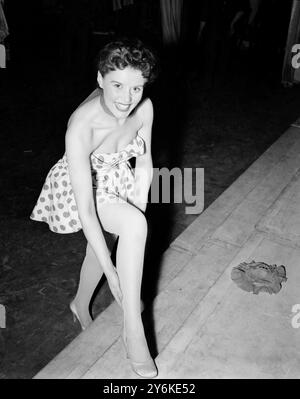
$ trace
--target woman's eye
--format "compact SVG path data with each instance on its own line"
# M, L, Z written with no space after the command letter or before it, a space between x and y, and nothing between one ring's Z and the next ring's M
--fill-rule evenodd
M114 84L114 87L119 88L121 88L121 85L119 84Z
M136 87L133 89L135 93L139 93L141 90L141 88L140 87Z

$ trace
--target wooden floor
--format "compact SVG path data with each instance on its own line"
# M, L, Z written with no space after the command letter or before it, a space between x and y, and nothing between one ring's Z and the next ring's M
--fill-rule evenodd
M159 283L159 290L151 309L145 310L145 320L152 320L147 329L151 332L148 342L153 342L157 354L156 361L159 371L158 378L300 378L300 330L292 321L296 315L292 307L300 302L300 145L300 125L295 123L172 243L164 255ZM131 371L120 337L122 322L122 312L114 302L95 321L86 331L82 333L44 368L34 378L88 379L121 378L129 379L138 377ZM283 284L280 292L274 296L263 292L257 295L243 291L232 282L230 275L232 268L241 262L254 260L286 266L288 280Z

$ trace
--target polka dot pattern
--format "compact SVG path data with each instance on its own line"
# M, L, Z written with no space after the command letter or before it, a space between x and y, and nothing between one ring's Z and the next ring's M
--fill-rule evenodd
M82 228L80 222L78 214L74 195L70 195L69 193L72 189L69 176L66 156L64 155L51 169L48 174L45 182L32 214L31 219L48 223L50 230L61 234L72 233L78 231ZM76 225L74 224L70 225L69 223L72 219L77 220Z
M128 159L144 154L145 150L145 144L143 139L138 134L122 151L115 153L97 153L96 151L91 154L91 170L93 186L95 193L95 199L97 208L103 204L108 203L132 202L134 197L134 184L135 180L134 173ZM33 220L40 221L48 223L50 230L54 232L64 234L76 232L82 228L74 195L69 176L66 154L50 169L37 202L30 217Z

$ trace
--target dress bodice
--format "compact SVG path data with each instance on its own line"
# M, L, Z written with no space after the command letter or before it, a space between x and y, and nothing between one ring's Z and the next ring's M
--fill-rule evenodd
M95 151L91 154L91 164L93 183L93 187L99 189L101 188L111 192L113 190L117 192L124 192L125 188L129 189L132 186L134 178L134 173L129 162L132 157L137 157L145 153L145 143L142 137L137 134L129 144L121 151L113 153L102 153ZM131 184L128 184L130 180Z
M98 172L102 169L109 169L120 164L120 163L128 161L130 158L138 156L144 154L145 150L145 143L142 137L137 134L129 144L122 150L118 152L112 153L101 153L96 151L92 152L91 157L91 162L94 169Z

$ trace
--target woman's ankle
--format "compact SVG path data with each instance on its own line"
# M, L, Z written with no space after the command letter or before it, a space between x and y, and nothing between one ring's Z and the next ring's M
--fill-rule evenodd
M84 323L85 324L90 324L93 320L90 314L89 307L89 306L81 301L76 297L71 301L75 307L78 314L80 318Z
M144 330L143 325L137 326L130 326L125 327L124 334L128 353L132 360L138 362L142 362L150 358L151 358Z

